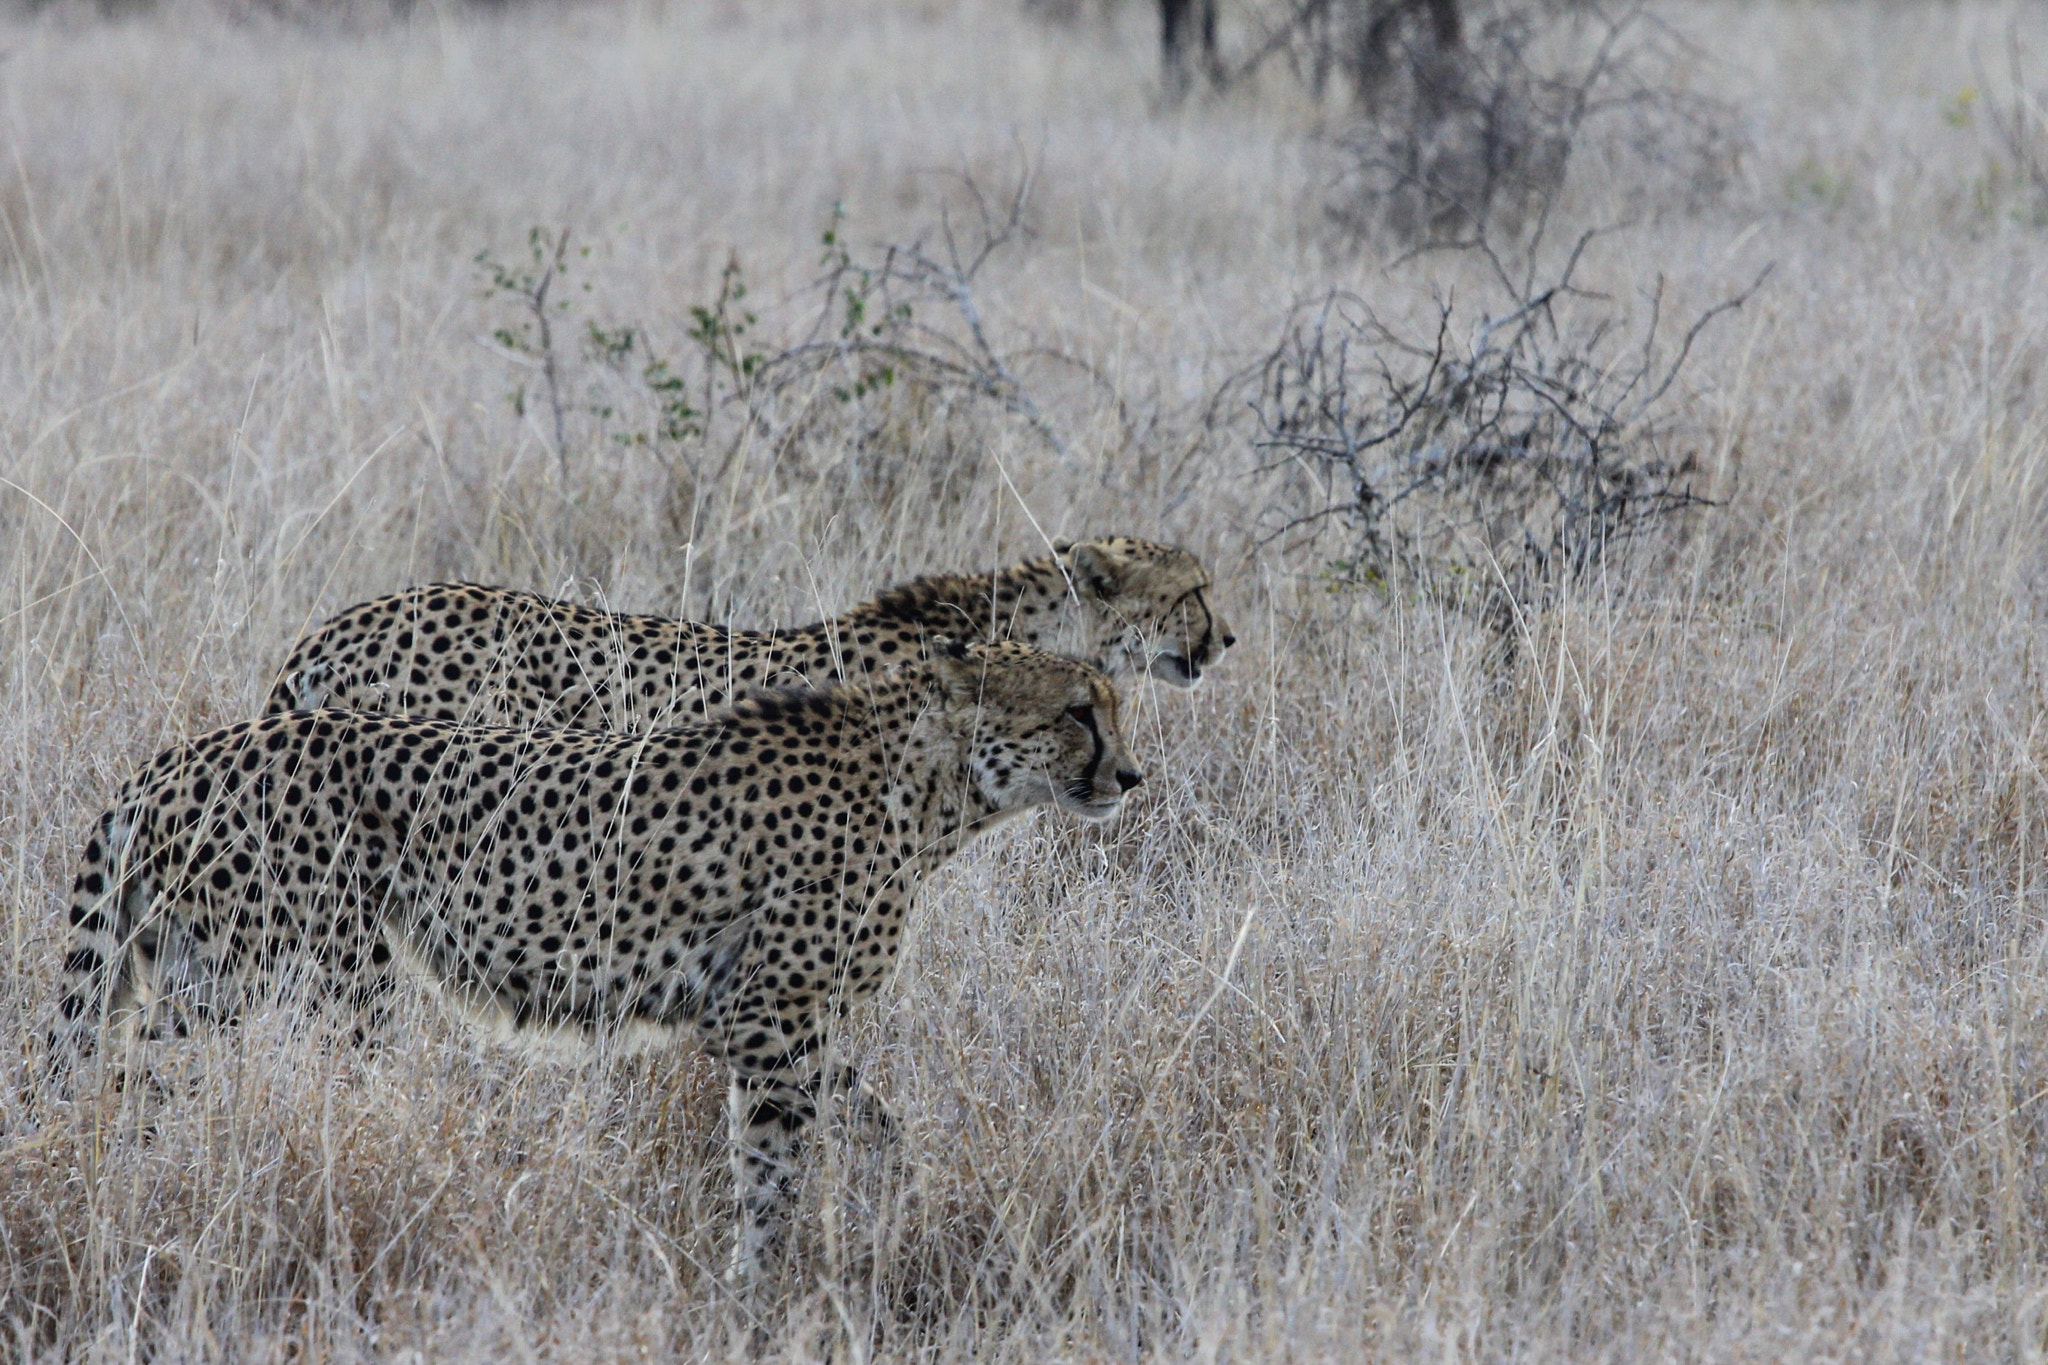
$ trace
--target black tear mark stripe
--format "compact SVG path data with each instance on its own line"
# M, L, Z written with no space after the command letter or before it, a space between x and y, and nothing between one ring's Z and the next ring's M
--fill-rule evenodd
M1093 744L1093 749L1090 760L1077 784L1092 798L1096 775L1106 751L1106 747L1099 731L1093 707L1081 708L1082 714L1080 718L1089 731Z
M1174 611L1189 603L1190 598L1203 614L1203 628L1199 640L1189 648L1185 657L1190 667L1199 667L1200 663L1207 655L1213 636L1213 615L1206 603L1206 587L1199 586L1190 589L1172 602L1163 615L1162 620L1170 620Z
M1202 611L1204 620L1203 631L1194 658L1191 662L1209 657L1214 631L1214 621L1213 614L1207 605L1205 591L1197 590L1195 594L1196 601Z

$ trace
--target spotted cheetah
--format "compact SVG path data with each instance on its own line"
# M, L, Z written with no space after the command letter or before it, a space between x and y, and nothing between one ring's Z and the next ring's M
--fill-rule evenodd
M62 1069L90 1051L101 1029L234 1016L251 983L287 968L307 973L314 991L376 1014L400 968L422 975L463 1012L500 1035L694 1041L730 1066L729 1119L742 1215L733 1268L745 1280L779 1247L797 1152L827 1082L823 1060L833 1023L888 980L919 883L973 838L1030 808L1053 804L1091 822L1110 818L1142 777L1119 729L1119 694L1100 670L1019 644L946 644L926 658L866 684L762 693L697 722L645 733L476 726L333 709L282 713L218 730L160 754L129 782L86 846L69 911L74 932L51 1058ZM835 1068L830 1089L854 1081Z
M1056 553L987 575L933 575L898 587L836 619L782 631L743 631L667 618L600 611L508 589L454 583L417 587L347 609L302 638L271 687L266 713L334 706L461 721L638 728L702 714L740 692L776 684L857 680L921 654L931 636L984 640L1012 639L1087 660L1115 676L1149 675L1190 688L1236 639L1207 601L1211 577L1195 557L1176 547L1118 537L1056 546Z

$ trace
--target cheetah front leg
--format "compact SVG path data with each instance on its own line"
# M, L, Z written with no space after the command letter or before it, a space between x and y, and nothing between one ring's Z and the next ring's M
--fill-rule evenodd
M749 1286L781 1255L789 1224L790 1198L805 1133L815 1121L818 1107L811 1088L782 1079L736 1071L728 1095L728 1122L732 1146L731 1163L739 1204L739 1224L729 1277L737 1286Z
M843 1105L846 1121L866 1142L892 1144L899 1128L888 1104L868 1087L852 1066L840 1065L826 1068L801 1081L736 1072L728 1093L728 1124L732 1144L731 1163L741 1212L730 1276L734 1284L748 1285L781 1256L789 1222L791 1197L806 1135L817 1121L821 1097Z

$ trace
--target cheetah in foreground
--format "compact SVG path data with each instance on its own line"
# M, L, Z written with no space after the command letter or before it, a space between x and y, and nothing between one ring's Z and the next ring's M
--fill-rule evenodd
M775 684L859 681L922 654L931 636L987 641L1010 639L1086 660L1116 677L1150 674L1179 687L1193 687L1236 639L1207 601L1211 578L1198 559L1177 547L1120 537L1055 546L1056 553L986 575L933 575L898 587L838 618L784 631L740 631L664 617L610 613L503 588L450 583L417 587L346 609L301 639L272 686L265 713L334 706L461 721L636 729L702 714L733 696Z
M780 1247L797 1150L818 1109L832 1023L888 980L919 883L973 838L1033 806L1056 805L1090 821L1107 820L1142 778L1119 730L1119 694L1101 671L1021 644L940 645L928 659L861 686L763 693L700 722L646 733L484 727L329 709L286 713L224 728L161 754L130 781L88 841L69 912L74 931L51 1061L74 1064L107 1026L146 1027L164 1005L178 1018L231 1018L267 969L304 969L315 991L375 1012L401 967L421 974L461 1010L502 1036L542 1034L693 1041L730 1065L729 1117L741 1211L733 1274L744 1283ZM835 1068L832 1090L855 1080Z

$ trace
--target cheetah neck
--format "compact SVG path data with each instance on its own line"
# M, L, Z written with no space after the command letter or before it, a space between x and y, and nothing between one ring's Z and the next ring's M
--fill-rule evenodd
M1012 640L1044 648L1073 643L1060 638L1073 617L1073 599L1066 571L1058 559L1050 556L1013 565L989 574L930 574L889 590L833 622L821 622L809 629L812 633L887 630L920 636L943 635L965 642Z
M886 683L842 690L850 720L868 727L878 768L887 773L888 801L905 853L930 868L942 862L981 834L1021 812L1000 809L989 802L974 779L971 741L945 719L938 680L928 667L912 667Z

